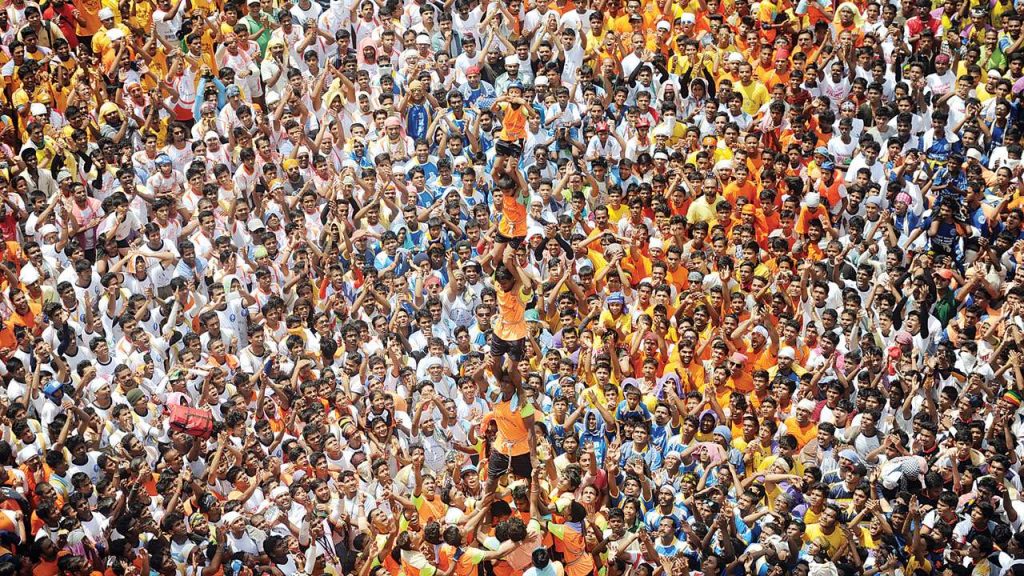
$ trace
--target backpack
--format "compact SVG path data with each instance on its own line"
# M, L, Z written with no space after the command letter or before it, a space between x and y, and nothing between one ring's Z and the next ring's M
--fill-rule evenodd
M202 439L207 439L212 435L214 419L210 410L206 409L195 408L178 404L169 407L169 426L171 430L180 431L192 436Z

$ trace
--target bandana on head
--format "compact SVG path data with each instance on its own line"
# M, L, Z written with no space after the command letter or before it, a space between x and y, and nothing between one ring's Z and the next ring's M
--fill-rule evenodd
M1003 394L1002 399L1006 402L1011 405L1015 408L1019 408L1022 403L1022 396L1018 391L1008 390Z

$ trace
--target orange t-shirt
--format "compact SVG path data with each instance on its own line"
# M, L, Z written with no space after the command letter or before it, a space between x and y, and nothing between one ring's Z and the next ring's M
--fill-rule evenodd
M513 142L526 138L526 131L527 117L523 110L522 104L517 106L503 101L499 106L503 112L502 125L502 129L499 134L499 138L508 142Z
M742 186L732 181L723 188L723 194L730 203L735 206L737 198L744 197L751 203L755 205L758 201L757 192L757 188L755 184L748 179Z
M492 413L498 429L494 447L497 451L511 457L530 453L529 438L529 429L524 419L534 413L532 405L528 404L519 407L516 411L512 411L510 401L503 401L496 404Z
M504 292L500 287L496 287L499 313L495 318L492 326L495 335L505 341L512 342L525 338L527 333L527 326L525 320L525 309L524 298L528 297L529 293Z
M836 175L831 185L826 185L823 180L819 180L818 187L818 192L820 196L828 201L830 207L838 206L841 201L840 189L844 184L843 180Z
M420 517L421 522L426 523L436 519L438 520L443 519L447 511L447 507L442 501L440 497L436 496L431 500L422 495L416 502L417 504L417 511Z
M23 315L12 310L10 318L12 325L19 326L23 326L30 330L34 330L37 324L36 319L41 312L41 305L30 300L29 299L28 305L29 311Z
M527 214L525 206L519 202L515 194L505 193L502 198L501 217L499 223L498 230L503 235L509 238L520 238L525 237L527 225L526 226Z
M786 431L795 437L798 443L798 450L803 448L810 440L816 437L817 431L817 424L813 422L809 422L805 427L801 427L797 422L795 417L785 419Z
M795 229L798 234L805 234L809 223L813 220L821 218L826 226L829 226L829 217L827 212L821 205L814 209L810 209L804 205L801 210L795 225Z

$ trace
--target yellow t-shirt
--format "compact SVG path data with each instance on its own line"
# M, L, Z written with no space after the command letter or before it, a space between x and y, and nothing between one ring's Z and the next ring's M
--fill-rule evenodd
M837 525L833 530L831 534L825 534L818 523L807 525L804 535L805 542L810 542L820 536L824 538L830 545L830 552L837 550L842 546L846 539L841 529Z
M620 334L627 335L631 332L631 315L624 311L620 314L618 318L614 318L609 310L605 309L601 313L599 320L599 324L609 329L618 331Z
M102 54L110 47L112 43L108 35L108 30L101 27L99 31L93 36L91 45L94 53L98 54ZM115 24L115 27L122 31L126 40L130 40L132 36L130 30L124 24Z
M629 212L628 206L623 202L618 208L616 208L610 205L606 205L609 215L609 221L614 224L618 224L619 221L628 216Z
M743 111L752 116L756 114L761 108L769 100L770 96L766 87L760 81L752 80L750 84L745 86L740 82L733 84L733 90L743 95L744 99L742 107Z
M134 27L145 30L149 28L152 23L152 16L154 12L154 4L148 0L139 0L132 3L135 11L134 16L129 13L124 15L127 19L127 23ZM116 16L114 21L120 23Z

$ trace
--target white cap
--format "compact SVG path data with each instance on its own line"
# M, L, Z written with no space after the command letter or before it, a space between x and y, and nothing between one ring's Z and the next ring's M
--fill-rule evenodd
M415 40L417 44L424 44L431 45L430 37L426 34L418 34Z
M100 20L110 19L114 18L113 11L109 8L103 8L99 10L97 15Z
M428 357L423 360L422 369L429 369L435 367L444 367L441 359L437 357Z
M780 349L778 354L778 358L784 358L795 359L795 352L793 348L787 346Z
M20 465L32 459L41 455L40 449L34 445L30 445L20 450L16 456L16 463Z
M682 23L695 23L695 14L686 12L681 15L680 19Z
M19 277L22 284L28 285L39 281L41 275L35 266L31 264L27 264L21 269Z
M813 412L816 407L816 402L806 398L801 400L797 404L797 410L805 410L811 412Z
M281 97L276 91L271 90L265 93L265 100L268 105L269 106L280 101Z
M661 239L657 238L649 240L649 249L654 250L652 249L664 250L664 244Z
M506 66L512 65L516 65L520 64L520 61L516 55L510 55L505 58L504 62Z
M549 84L549 81L546 75L538 75L535 79L534 86L545 86Z
M740 53L734 52L729 55L729 61L734 62L741 63L745 61L744 56Z
M40 237L44 237L50 234L59 232L55 225L47 224L38 229L38 234Z
M671 30L671 26L668 21L662 20L656 24L657 29L670 30Z
M47 114L47 109L45 105L37 102L33 102L30 106L30 114L34 116Z
M810 193L805 196L804 200L807 207L812 209L817 208L820 204L820 195L817 193Z
M969 148L966 153L966 157L974 160L981 161L982 156L979 150L975 148Z
M111 42L123 39L125 35L123 31L119 28L115 28L107 29L107 37Z

